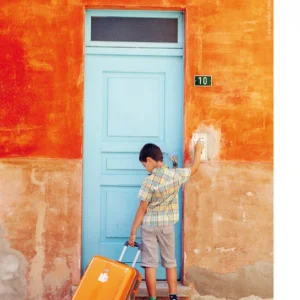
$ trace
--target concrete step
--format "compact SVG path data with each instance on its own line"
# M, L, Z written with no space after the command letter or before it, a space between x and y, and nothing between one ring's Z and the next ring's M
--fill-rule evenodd
M163 297L160 299L164 299L165 296L167 300L169 295L169 294L167 282L165 281L158 281L157 284L157 296L159 297ZM180 282L178 282L177 285L177 295L183 299L189 297L191 292L191 288L189 286L185 286ZM138 294L138 298L139 297L143 299L143 297L148 297L146 285L145 281L142 281Z
M158 281L157 284L157 300L169 300L168 296L169 296L167 281ZM191 288L188 286L184 286L182 283L178 282L177 287L177 294L180 300L188 300L191 293ZM142 281L139 290L137 297L137 300L148 300L148 297L146 285L145 281ZM78 286L73 285L72 288L72 295L73 295L77 287Z
M147 297L137 297L136 300L149 300L149 298ZM157 297L157 300L169 300L169 297L165 298L167 297ZM180 297L177 299L182 300L190 300L190 298L183 297L185 298Z

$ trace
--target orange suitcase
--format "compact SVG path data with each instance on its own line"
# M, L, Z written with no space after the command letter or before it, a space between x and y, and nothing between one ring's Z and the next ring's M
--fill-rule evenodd
M138 243L134 243L138 250L131 267L121 262L128 246L128 240L124 245L123 250L118 261L111 260L100 256L94 256L89 264L83 277L72 299L73 300L135 300L142 278L141 274L134 267L141 251L141 245Z

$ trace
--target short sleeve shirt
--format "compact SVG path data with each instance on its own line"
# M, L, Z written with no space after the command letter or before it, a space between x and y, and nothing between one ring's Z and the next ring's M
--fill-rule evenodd
M179 216L178 193L181 186L190 179L191 171L189 168L182 168L170 169L165 166L163 167L154 169L150 175L144 179L138 195L139 200L149 202L148 208L141 224L149 226L162 226L175 224L179 220Z

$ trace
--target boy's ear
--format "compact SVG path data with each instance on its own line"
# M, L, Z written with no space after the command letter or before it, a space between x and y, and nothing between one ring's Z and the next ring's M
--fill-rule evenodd
M147 157L146 160L147 163L151 163L155 162L151 157Z

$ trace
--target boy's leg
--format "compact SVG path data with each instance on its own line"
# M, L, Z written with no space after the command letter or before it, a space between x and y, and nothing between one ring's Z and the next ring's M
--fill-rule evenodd
M158 266L158 243L156 231L154 227L143 226L141 227L142 241L141 264L141 265L145 270L145 277L147 289L149 297L153 297L155 300L156 294L156 270Z
M169 226L164 226L162 227L158 236L159 243L161 251L162 262L162 266L166 268L166 273L167 281L169 289L169 294L176 296L169 299L177 299L176 295L177 293L177 271L176 267L177 267L175 256L175 239L174 224Z
M156 268L146 267L145 270L145 275L147 290L149 297L156 297Z
M167 281L169 289L169 294L172 295L176 295L177 293L177 271L176 267L172 268L166 268L166 273Z

